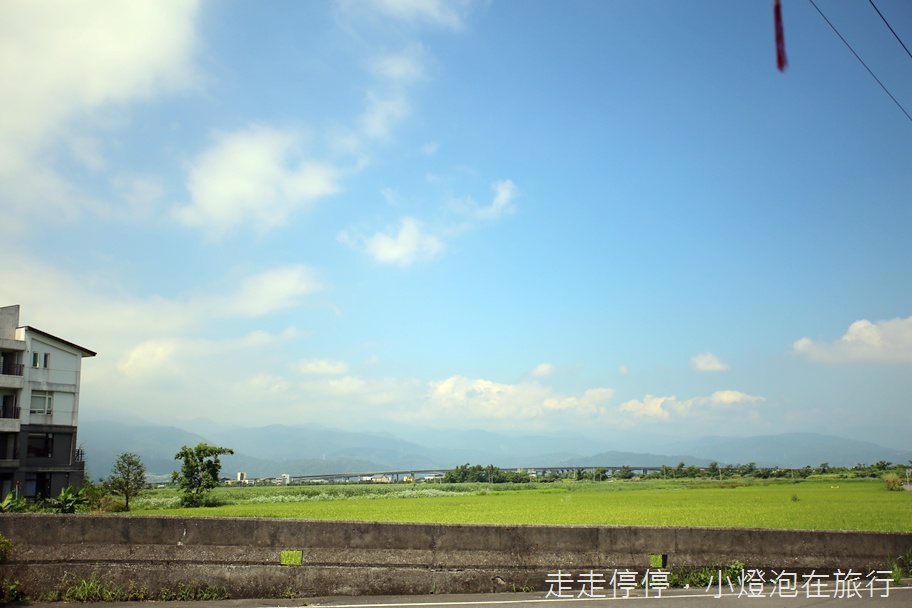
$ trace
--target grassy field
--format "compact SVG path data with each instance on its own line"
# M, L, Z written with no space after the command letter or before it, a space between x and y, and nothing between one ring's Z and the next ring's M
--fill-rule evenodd
M663 526L750 527L788 529L825 529L912 532L912 493L886 491L881 480L847 480L843 479L744 483L638 481L622 482L566 482L509 486L477 484L314 486L219 488L211 496L220 506L192 509L173 508L178 499L174 490L157 490L135 501L134 513L145 514L304 518L310 519L458 523L646 525Z

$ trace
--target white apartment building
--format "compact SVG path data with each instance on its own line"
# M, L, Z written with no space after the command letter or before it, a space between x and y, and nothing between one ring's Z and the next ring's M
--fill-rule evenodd
M19 326L19 305L0 307L0 501L13 491L29 499L55 497L67 486L82 487L85 466L83 455L77 446L77 434L81 364L82 358L96 356L95 352L30 326Z

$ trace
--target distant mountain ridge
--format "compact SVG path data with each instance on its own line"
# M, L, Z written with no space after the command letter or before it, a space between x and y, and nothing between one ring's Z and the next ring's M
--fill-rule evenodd
M834 436L804 433L732 438L708 437L684 441L657 437L643 438L643 450L617 449L622 443L615 438L597 438L568 435L511 435L482 431L410 429L411 441L385 433L361 433L314 426L271 425L251 428L231 428L212 424L208 432L199 433L206 421L196 421L194 433L174 426L161 426L132 420L128 423L88 418L79 422L79 441L86 451L87 466L93 478L107 477L118 454L132 451L140 456L151 475L166 476L179 467L174 455L184 446L203 442L232 448L236 454L222 457L222 472L229 477L242 470L251 478L272 477L285 473L292 475L316 475L340 473L364 473L403 470L446 470L465 463L497 466L503 468L549 467L639 466L686 465L705 466L714 461L721 465L753 462L762 467L798 468L827 462L831 466L853 466L858 463L869 464L882 460L901 464L912 460L912 453ZM635 443L635 438L627 437L624 445ZM414 440L424 435L427 445Z

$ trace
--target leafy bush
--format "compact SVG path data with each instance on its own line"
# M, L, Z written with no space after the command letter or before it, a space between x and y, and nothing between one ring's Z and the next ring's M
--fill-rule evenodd
M9 554L12 550L13 546L12 542L1 534L0 535L0 564L5 562Z
M891 491L899 491L903 490L902 478L898 475L894 473L884 474L883 478L885 485L886 490Z
M9 582L9 581L4 580L0 582L0 605L4 605L8 603L15 604L25 603L27 599L26 595L18 581Z
M82 490L75 490L70 486L66 486L61 492L57 498L51 498L46 501L47 506L57 513L66 514L75 513L78 506L86 504L87 500L83 497Z
M891 555L886 556L890 568L892 580L897 584L901 584L903 579L907 576L912 576L912 546L905 551L903 555L895 558Z
M27 510L27 503L25 499L14 495L14 493L10 491L0 504L0 513L4 513L23 512Z
M104 602L143 601L149 599L149 593L146 588L131 581L126 588L110 581L102 581L94 571L88 579L77 579L73 574L67 574L58 586L56 592L43 598L44 601L87 602Z
M125 501L117 497L110 495L106 495L99 500L94 509L96 512L103 513L114 513L127 512L128 510Z

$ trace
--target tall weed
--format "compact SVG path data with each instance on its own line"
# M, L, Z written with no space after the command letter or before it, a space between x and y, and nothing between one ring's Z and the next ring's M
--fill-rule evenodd
M745 564L735 559L728 567L717 566L713 567L690 567L673 569L669 574L668 582L671 587L706 587L715 582L721 582L726 583L730 581L732 585L737 585L743 575Z

